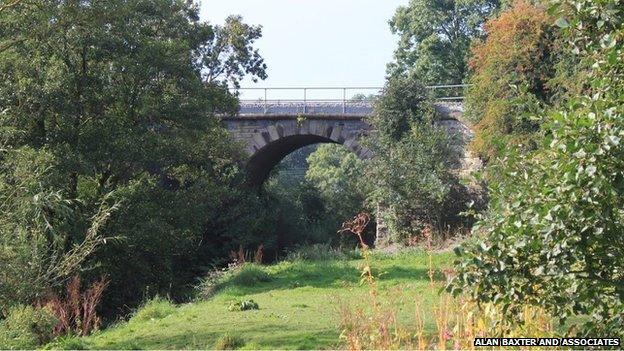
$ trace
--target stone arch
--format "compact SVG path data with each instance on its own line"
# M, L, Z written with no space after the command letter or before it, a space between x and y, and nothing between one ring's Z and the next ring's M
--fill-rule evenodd
M359 126L355 129L344 121L306 120L302 121L292 120L284 120L258 129L248 138L247 152L251 155L247 164L247 169L251 185L258 186L264 182L273 168L287 155L300 148L311 144L322 143L329 143L342 144L361 158L370 158L371 154L369 150L359 144L359 138L365 131Z

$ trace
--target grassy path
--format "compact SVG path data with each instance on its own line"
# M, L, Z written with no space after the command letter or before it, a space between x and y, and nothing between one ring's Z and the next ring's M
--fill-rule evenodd
M65 348L116 349L195 349L214 348L217 340L227 334L238 339L240 347L250 349L305 349L336 348L340 346L339 336L340 306L364 306L369 297L367 286L360 284L358 267L362 261L351 259L334 259L323 261L307 261L285 262L269 266L251 267L229 278L212 298L175 307L164 301L158 301L140 310L130 320L111 327L87 338L69 338L50 346ZM428 256L422 250L392 255L375 254L373 268L377 274L382 297L394 305L400 320L408 324L414 312L414 299L421 301L425 319L425 328L430 331L434 328L433 306L438 300L439 283L431 287L428 275ZM259 304L260 310L240 311L228 311L231 301L252 299ZM438 253L433 255L433 265L437 270L451 265L452 253Z

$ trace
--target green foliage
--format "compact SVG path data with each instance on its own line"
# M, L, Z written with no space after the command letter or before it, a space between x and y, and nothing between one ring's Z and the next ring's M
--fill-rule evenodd
M450 289L456 292L468 291L479 301L500 303L510 318L521 322L520 306L525 303L541 306L562 322L568 321L581 335L623 335L621 326L624 319L624 236L624 215L622 211L624 195L624 105L624 64L621 58L624 52L623 12L621 0L609 0L603 2L563 0L550 11L564 19L556 22L565 29L571 52L578 54L584 68L590 68L584 83L590 88L586 95L568 100L564 108L554 109L544 117L547 122L543 127L546 137L541 147L528 155L511 156L495 169L502 179L492 185L492 198L490 210L475 229L479 236L477 240L459 249L458 275ZM579 319L569 319L574 316L584 316Z
M262 27L249 25L244 23L241 16L228 16L223 26L216 25L212 27L212 40L201 47L203 68L206 70L205 79L208 83L229 83L235 87L240 87L239 81L247 75L251 76L253 83L267 78L266 65L258 50L253 47L253 43L262 36Z
M418 80L415 78L396 77L398 78L392 78L387 81L381 96L376 100L374 113L369 118L377 133L378 142L385 144L393 143L401 139L411 128L415 124L425 124L431 122L435 112L426 87Z
M342 219L330 211L327 204L316 186L311 182L302 177L303 174L283 174L281 170L276 176L271 178L265 182L264 188L267 206L273 208L266 214L271 220L271 225L266 229L274 233L279 247L285 248L308 243L336 242L339 238L334 234Z
M167 299L156 296L156 297L148 301L138 309L132 317L131 321L138 322L151 321L161 319L175 313L177 308Z
M357 253L352 251L346 251L339 248L332 247L330 244L322 243L321 244L305 245L296 246L288 251L284 260L293 262L300 261L318 261L341 260L358 257L361 256Z
M116 206L107 195L98 200L101 205L89 209L82 206L80 202L66 198L63 193L53 187L59 161L47 150L37 150L30 147L22 147L17 149L0 151L0 227L0 281L0 314L5 313L7 308L19 303L33 302L36 298L41 298L47 288L60 285L67 277L75 273L87 257L105 240L99 232ZM73 224L81 220L77 235L74 238L68 230Z
M548 105L556 104L571 93L577 92L578 70L574 68L577 60L564 52L564 41L552 25L553 20L544 7L522 0L517 0L496 17L489 19L484 28L488 35L486 40L473 44L470 64L473 74L470 78L471 87L466 92L466 117L473 122L476 135L471 148L481 157L486 160L500 156L505 148L512 146L525 151L535 149L540 140L539 131L540 119L536 118Z
M390 22L392 32L400 35L399 45L394 54L395 61L388 65L388 73L394 78L409 75L413 75L427 85L463 83L468 73L467 60L472 39L483 37L482 25L486 18L498 8L499 0L411 0L408 6L400 6Z
M215 350L231 350L238 349L245 345L245 343L243 339L239 337L228 334L224 334L215 342L214 347Z
M255 285L262 282L267 282L271 280L270 275L265 272L262 268L254 264L245 264L237 269L231 272L233 273L224 279L223 283L230 284L247 287Z
M375 156L367 170L367 179L372 180L370 202L381 205L383 209L380 214L389 228L394 240L399 241L411 235L416 234L426 226L430 225L440 228L446 225L449 219L459 212L446 211L449 202L460 202L464 200L455 196L462 189L452 168L458 164L459 155L456 142L445 130L435 125L436 113L424 87L414 79L408 78L400 79L396 78L389 81L382 95L377 102L371 122L377 133L372 133L366 145L370 147Z
M259 309L259 305L254 300L250 299L248 300L237 300L233 301L229 304L228 309L230 311L242 311L253 310L257 310Z
M361 159L355 154L341 145L329 144L323 144L318 147L316 151L308 157L309 168L306 172L306 180L311 183L319 191L327 212L339 220L343 221L357 213L367 210L366 199L370 191L370 183L366 181L364 175L367 161Z
M53 329L58 321L51 311L44 308L35 308L31 306L18 305L9 309L5 319L0 321L0 348L5 349L33 349L50 341L53 336Z
M236 85L245 73L259 79L266 77L265 66L253 43L261 34L261 27L245 25L238 16L227 18L225 26L215 26L199 21L198 7L184 0L55 2L37 0L18 1L0 9L0 207L0 258L9 264L0 266L1 287L0 302L2 306L33 301L43 289L58 287L64 278L79 268L92 268L85 278L108 274L112 280L103 302L107 316L139 304L144 297L159 294L182 298L190 283L213 259L224 256L235 244L264 240L262 220L256 220L258 200L236 188L243 177L237 165L242 153L230 142L214 113L236 111L238 101L225 89L227 84ZM116 213L111 211L118 202L122 204Z

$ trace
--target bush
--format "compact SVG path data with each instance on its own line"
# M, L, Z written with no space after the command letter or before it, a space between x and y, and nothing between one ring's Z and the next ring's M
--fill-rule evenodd
M10 309L6 318L0 322L0 349L33 349L52 340L54 328L58 322L58 320L51 311L46 308L36 308L31 306L19 305Z
M214 350L232 350L240 348L245 344L243 339L229 334L225 334L218 338L214 345Z
M567 72L576 59L566 56L562 51L563 42L557 32L553 30L554 19L548 15L546 9L527 0L515 0L512 5L498 16L486 21L485 28L488 35L486 40L473 44L470 64L473 74L469 81L472 85L467 92L465 101L466 109L466 117L474 123L475 138L471 146L478 156L486 160L500 156L505 148L512 146L526 151L535 149L538 145L540 120L535 118L548 105L556 102L566 95L565 90L570 89L576 80L573 73Z
M455 169L459 164L461 138L456 138L435 123L438 117L428 92L419 82L411 78L395 78L388 81L380 98L376 101L375 109L370 121L377 132L370 135L365 143L375 155L365 175L373 182L369 202L380 206L378 216L389 229L389 237L385 241L399 242L422 231L426 227L442 228L462 223L453 223L462 209L460 205L456 212L450 211L450 203L464 204L470 200L454 197L455 194L463 193Z
M250 299L249 300L245 300L239 301L240 300L233 301L229 304L228 309L230 311L239 311L254 310L258 310L259 306L254 300Z
M65 194L52 186L60 161L48 150L37 150L30 147L22 147L9 150L0 147L0 263L0 315L6 314L9 307L19 304L30 304L39 300L51 289L58 288L67 277L77 272L87 259L104 241L101 231L112 212L116 209L116 205L107 205L110 199L106 196L95 208L78 210L78 201L67 198ZM91 218L83 221L80 217L88 213ZM79 227L72 234L71 227Z
M540 306L571 328L570 332L579 333L584 336L599 335L623 336L624 306L624 211L624 103L624 63L621 59L624 48L621 9L616 15L607 17L601 15L621 6L620 0L592 1L561 0L559 8L553 8L562 15L557 21L559 26L567 28L569 41L575 44L568 49L579 54L584 65L591 67L592 73L586 77L587 94L568 101L565 107L553 110L543 116L547 123L543 126L546 139L538 150L527 155L511 155L495 169L501 178L492 184L490 210L474 228L479 238L458 248L458 273L450 289L457 294L468 292L481 303L497 303L506 313L506 318L519 322L525 321L522 311L525 304Z
M156 320L161 319L170 315L176 312L176 307L167 299L162 298L157 296L147 302L137 310L131 320L134 321L145 321Z

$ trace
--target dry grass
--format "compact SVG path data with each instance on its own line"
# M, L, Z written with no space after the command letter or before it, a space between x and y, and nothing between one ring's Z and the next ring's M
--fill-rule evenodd
M506 321L503 311L493 304L478 304L464 297L455 298L446 293L441 293L433 313L436 328L434 333L427 333L425 329L425 314L422 308L423 301L418 298L412 298L414 302L413 320L400 322L392 299L385 299L383 305L380 301L378 288L371 267L372 263L369 249L361 240L361 245L364 264L361 270L364 282L368 284L370 299L367 307L356 307L351 303L345 303L340 305L340 316L341 338L346 348L353 350L382 349L436 349L440 350L453 349L474 349L474 339L478 337L556 337L551 318L542 309L526 305L524 311L524 325L513 325ZM434 250L431 229L427 228L423 233L423 240L428 252L428 269L429 283L432 289L442 290L444 284L433 279L437 273L433 266L432 255ZM349 231L361 237L362 220L357 218L344 224L342 231ZM410 298L410 291L400 291L394 298ZM449 279L455 273L451 270L441 271Z
M68 282L65 296L54 295L48 299L42 304L51 310L58 320L58 324L54 328L54 335L75 334L81 336L88 335L91 331L99 329L100 324L100 320L97 314L96 309L101 299L103 293L109 282L104 278L91 284L91 286L83 292L81 292L81 282L80 277L76 275Z
M258 264L263 264L263 251L264 249L263 244L260 244L254 252L249 251L243 249L242 245L240 245L238 251L230 251L229 255L230 261L230 266L239 266L243 264L252 262Z

